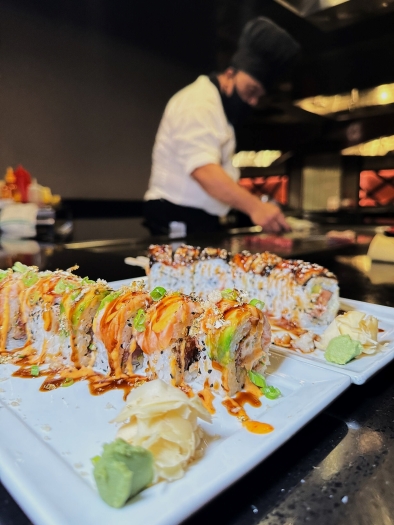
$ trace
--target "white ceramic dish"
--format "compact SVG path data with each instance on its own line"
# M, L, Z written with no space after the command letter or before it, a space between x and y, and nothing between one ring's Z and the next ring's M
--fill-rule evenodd
M335 370L350 377L351 381L355 384L361 385L387 364L394 359L394 308L341 298L340 301L340 309L345 310L359 310L376 317L379 322L379 328L383 330L378 337L379 341L387 343L383 348L374 354L370 355L364 354L344 365L339 365L326 361L323 350L315 350L313 353L307 354L290 350L274 345L271 346L278 352L298 360L307 361L327 369Z
M209 434L217 436L208 446L202 459L190 466L183 478L175 482L158 484L144 491L122 509L112 509L101 500L95 488L90 458L101 453L103 443L113 441L118 427L110 422L123 406L123 391L111 391L98 397L90 395L86 381L67 387L43 393L39 391L41 378L25 379L10 377L15 368L11 365L0 365L0 468L2 482L35 525L68 525L72 523L92 523L99 525L114 523L118 525L175 525L186 518L263 460L329 404L351 384L348 376L274 353L268 372L268 382L282 389L283 397L271 402L262 397L262 406L258 408L245 407L250 418L272 424L275 431L264 435L253 434L244 429L236 418L229 415L217 398L215 404L217 411L212 424L203 424Z

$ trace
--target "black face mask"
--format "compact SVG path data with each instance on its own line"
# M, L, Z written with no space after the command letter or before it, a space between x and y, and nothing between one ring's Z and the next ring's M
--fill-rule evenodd
M228 96L221 92L219 82L215 74L211 74L209 77L218 89L220 94L223 106L227 119L232 124L234 128L238 128L243 122L250 113L252 108L245 102L241 98L238 93L235 86L234 87L232 94Z

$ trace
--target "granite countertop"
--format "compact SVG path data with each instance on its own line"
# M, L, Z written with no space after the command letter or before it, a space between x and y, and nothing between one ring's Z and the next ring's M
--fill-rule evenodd
M394 363L390 363L362 386L353 385L274 453L241 479L185 521L185 525L193 525L211 521L213 515L221 523L230 525L319 523L319 525L332 524L389 524L394 522L394 500L392 496L394 481ZM365 256L370 238L361 236L358 244L326 247L315 244L324 241L320 231L320 238L310 242L292 243L297 257L324 264L337 274L343 297L394 307L394 265L378 263L368 264ZM64 246L40 244L38 253L27 255L24 262L52 269L69 267L76 263L80 265L79 275L88 275L94 279L101 277L109 281L144 275L142 268L124 265L124 257L141 255L152 239L72 244ZM31 523L3 486L0 485L0 525L25 525ZM216 239L218 245L243 247L252 244L259 251L266 249L258 237L239 236L231 238L227 236ZM214 238L200 238L199 245L213 245ZM14 257L3 255L2 265L7 267Z

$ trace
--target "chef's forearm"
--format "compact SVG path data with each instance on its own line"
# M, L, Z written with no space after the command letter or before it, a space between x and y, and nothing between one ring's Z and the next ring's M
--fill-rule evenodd
M200 167L193 171L192 176L203 188L207 193L216 199L227 204L233 208L250 215L261 206L261 201L255 196L232 180L226 172L220 165L213 164L209 164L204 166Z

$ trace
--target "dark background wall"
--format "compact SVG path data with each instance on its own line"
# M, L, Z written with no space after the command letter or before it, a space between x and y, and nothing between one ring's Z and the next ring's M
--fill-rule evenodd
M42 184L65 197L132 199L142 198L149 177L151 153L155 135L165 103L173 93L195 79L200 72L209 70L214 56L209 35L194 31L197 11L193 14L187 8L180 12L183 23L177 24L177 13L165 10L158 1L155 13L149 14L149 2L126 2L118 6L116 2L38 2L33 3L1 2L0 39L0 169L5 173L6 167L21 164ZM186 55L197 37L200 44L189 61ZM159 37L160 43L152 44Z
M394 81L394 12L368 18L345 28L326 31L303 19L272 0L133 0L0 0L0 171L20 163L41 183L64 197L141 199L147 186L153 142L163 109L169 97L200 74L225 67L235 48L238 36L244 23L255 15L269 16L290 31L302 44L304 55L286 103L263 109L255 114L250 124L239 136L239 148L307 149L319 139L318 148L325 140L326 133L332 133L332 123L291 110L291 99L323 93L329 94ZM334 139L333 148L341 141Z

